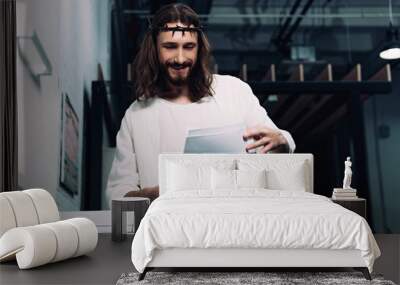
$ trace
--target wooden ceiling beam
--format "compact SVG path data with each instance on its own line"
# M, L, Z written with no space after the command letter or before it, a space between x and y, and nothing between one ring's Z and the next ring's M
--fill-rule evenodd
M320 100L314 105L310 109L304 116L300 118L292 128L292 132L296 133L302 130L307 131L311 130L312 125L316 126L317 129L319 125L326 124L324 121L330 119L320 120L321 119L315 120L314 124L310 122L315 116L323 107L334 99L334 95L330 95L322 96L321 100ZM362 79L361 66L359 63L353 69L348 72L348 74L343 77L342 81L352 81L361 82ZM347 100L343 101L346 102Z
M278 100L275 105L272 106L270 113L272 118L277 118L278 112L282 112L282 108L288 101L288 100L291 96L292 95L285 94L282 94L278 95ZM295 67L295 68L289 78L288 81L295 82L304 82L304 64L300 64Z
M281 118L279 118L279 126L285 129L290 129L290 125L294 122L295 119L303 113L306 108L313 104L313 102L316 102L320 95L307 95L309 94L300 97L296 104L292 104L285 112ZM332 82L333 79L332 74L332 68L331 64L327 64L319 74L315 77L314 81L325 81Z

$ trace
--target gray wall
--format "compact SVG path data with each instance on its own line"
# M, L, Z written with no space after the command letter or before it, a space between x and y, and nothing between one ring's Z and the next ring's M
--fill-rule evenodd
M91 86L91 81L97 79L97 62L102 64L106 80L110 78L110 5L108 0L17 0L17 36L29 36L36 32L51 62L53 69L51 76L41 77L39 85L35 84L19 56L17 56L17 78L19 141L19 185L23 188L44 188L52 193L62 210L76 210L80 208L80 185L78 190L79 194L72 197L59 188L61 124L61 92L67 92L80 121L80 149L82 148L83 96L85 88L90 94ZM79 186L81 180L79 175Z
M400 69L398 66L397 69L392 70L393 90L392 94L388 95L376 95L370 98L365 102L364 109L365 128L367 151L368 174L370 198L368 202L368 207L370 207L372 226L376 232L383 233L400 233L400 224L399 220L400 214L400 193L399 189L400 181L400 172L399 170L400 160ZM379 126L385 126L389 127L390 133L389 137L380 137L379 132Z

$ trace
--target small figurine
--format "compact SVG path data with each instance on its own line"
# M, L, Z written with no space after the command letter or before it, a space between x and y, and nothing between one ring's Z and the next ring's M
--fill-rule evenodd
M344 176L343 185L343 189L352 189L351 185L352 173L352 168L351 170L352 163L349 156L348 158L347 156L347 160L344 162L345 166Z

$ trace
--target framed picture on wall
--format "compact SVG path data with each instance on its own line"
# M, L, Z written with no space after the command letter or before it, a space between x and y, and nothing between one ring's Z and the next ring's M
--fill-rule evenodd
M73 195L78 194L78 184L79 162L79 119L71 103L67 93L62 93L62 101L61 140L60 170L60 186L70 194Z

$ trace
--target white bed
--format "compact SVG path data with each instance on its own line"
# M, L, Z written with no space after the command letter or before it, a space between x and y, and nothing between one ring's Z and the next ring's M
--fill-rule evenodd
M367 279L372 271L374 260L381 255L367 222L360 216L332 202L328 198L313 194L313 157L309 154L272 154L266 155L244 154L236 155L162 154L159 159L160 197L151 204L136 233L132 245L132 261L137 270L142 273L139 279L143 279L147 270L157 267L295 267L352 267L361 269Z

